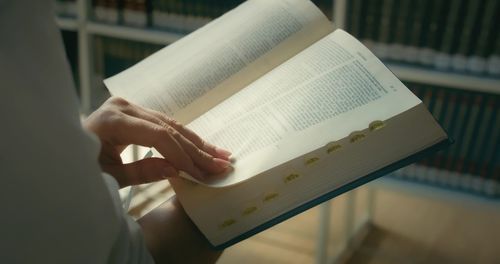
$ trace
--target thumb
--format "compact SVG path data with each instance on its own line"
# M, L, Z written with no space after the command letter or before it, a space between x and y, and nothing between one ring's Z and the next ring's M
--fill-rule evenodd
M121 188L131 185L135 185L147 183L162 180L168 177L174 177L178 175L178 171L169 163L165 159L159 158L147 158L138 161L126 164L112 164L103 166L103 170L111 174L118 182Z

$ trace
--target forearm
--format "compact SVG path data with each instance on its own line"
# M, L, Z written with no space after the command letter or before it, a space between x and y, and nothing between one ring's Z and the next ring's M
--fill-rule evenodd
M157 263L215 263L222 252L212 249L209 243L186 214L175 196L164 203L157 208L143 217L138 221L142 228L147 247Z

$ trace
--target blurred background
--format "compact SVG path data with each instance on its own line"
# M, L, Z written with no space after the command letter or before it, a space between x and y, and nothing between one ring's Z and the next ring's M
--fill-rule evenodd
M450 148L305 212L226 250L218 263L500 263L500 77L500 0L317 0L313 1L337 27L345 29L364 43L426 104L433 115L456 142ZM127 68L160 49L172 43L240 4L241 0L55 0L56 22L60 27L80 98L82 115L88 114L110 96L101 81ZM174 193L166 182L138 186L129 213L139 218ZM140 157L141 153L128 148L123 157L129 160Z

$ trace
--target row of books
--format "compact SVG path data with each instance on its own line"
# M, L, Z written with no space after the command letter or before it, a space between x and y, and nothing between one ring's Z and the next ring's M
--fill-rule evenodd
M92 108L95 109L98 107L110 96L108 91L104 86L102 81L106 78L114 75L128 68L162 48L165 46L140 42L104 37L95 37L93 45L94 57L93 62L94 78L95 84L93 85L91 94L92 98Z
M164 47L163 45L159 45L139 42L105 37L96 37L94 43L95 61L95 66L94 68L97 74L101 75L106 78L114 75L126 69Z
M240 4L245 0L93 0L92 5L94 19L101 22L117 24L121 24L138 27L151 27L169 30L179 32L190 32L204 25ZM313 0L316 4L331 16L332 10L332 0Z
M435 68L440 70L464 72L494 76L500 76L500 33L498 29L498 18L500 14L500 1L496 0L421 0L417 1L409 0L352 0L348 2L347 15L347 30L360 39L380 58L385 60L416 64Z
M423 160L400 170L395 173L397 177L424 182L454 189L458 189L494 197L500 196L500 95L466 91L420 84L411 83L407 85L427 106L437 120L455 141L453 145L447 149Z

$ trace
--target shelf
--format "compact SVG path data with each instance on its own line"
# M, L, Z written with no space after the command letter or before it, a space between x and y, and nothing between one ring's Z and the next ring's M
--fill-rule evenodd
M500 79L496 78L469 75L464 73L447 72L431 69L427 69L415 66L387 63L388 68L400 79L404 81L418 82L422 83L448 87L453 88L457 88L466 90L483 92L496 94L500 94Z
M500 94L500 79L484 76L477 76L464 73L446 72L433 69L428 69L416 66L391 63L387 63L388 68L400 79L404 81L418 82L423 83L467 90L491 93L496 94ZM97 22L88 22L86 26L87 32L91 34L109 37L113 37L130 40L163 45L171 44L184 36L184 34L160 30L141 28L136 28L127 26L106 24ZM64 30L70 30L74 31L78 30L78 24L75 18L57 17L56 21L59 27Z
M65 30L73 31L77 31L78 27L78 24L76 19L75 18L61 17L56 17L56 23L60 29Z
M399 191L425 198L429 198L448 201L473 207L482 206L492 208L500 208L500 200L495 198L491 198L455 190L448 189L427 184L410 181L391 177L388 175L369 183L369 186L376 189L385 189L393 191Z
M87 31L91 34L109 37L113 37L130 40L137 41L145 42L155 44L170 44L178 40L184 36L184 34L174 33L165 31L149 29L141 28L136 28L118 25L110 25L101 23L93 22L89 22L87 25Z

